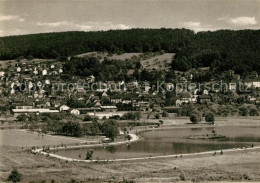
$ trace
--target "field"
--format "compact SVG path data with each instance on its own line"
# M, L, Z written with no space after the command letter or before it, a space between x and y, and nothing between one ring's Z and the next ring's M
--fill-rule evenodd
M172 63L172 59L174 55L175 54L169 53L164 53L166 54L158 55L157 55L153 57L147 59L141 60L141 63L144 69L149 70L168 70L170 66L171 61Z
M15 67L15 66L17 62L16 60L0 60L0 68L5 69L9 67ZM33 62L34 63L38 63L50 61L55 61L52 59L35 59L31 60L23 59L18 63L24 64L28 64Z
M170 67L170 63L171 63L174 56L174 54L172 53L129 53L117 54L113 54L109 55L108 53L98 52L87 52L89 53L85 53L81 54L75 56L79 57L92 56L99 58L102 62L105 57L106 57L110 59L114 59L124 61L134 59L132 60L139 59L143 69L150 70L168 70Z
M247 149L242 151L225 153L224 155L199 155L186 157L154 159L138 161L115 162L105 163L87 163L67 162L40 155L35 155L28 152L21 148L19 141L14 142L11 138L5 139L2 132L1 138L2 144L0 150L0 173L0 180L5 180L13 167L17 167L19 171L23 174L23 182L49 180L55 179L58 182L66 182L72 179L79 181L93 182L114 181L131 180L138 182L168 182L185 180L188 181L207 181L211 180L216 181L260 181L260 150L254 149ZM259 127L260 123L259 118L246 118L242 119L230 118L217 119L216 125L238 125L245 124ZM34 139L27 135L21 137L21 132L16 132L19 138L27 139L30 145L42 140L37 140L38 137L35 133ZM67 143L76 142L66 139L65 141L60 139L49 139L46 135L43 140L48 140L52 143L61 143L62 141ZM178 126L186 126L187 119L175 119L174 124ZM172 121L165 122L165 127L170 124L172 125ZM10 145L4 143L7 139ZM28 143L24 142L24 145Z
M24 147L43 146L65 145L73 145L83 143L92 143L97 142L98 139L82 138L76 138L60 136L42 135L32 132L16 129L9 129L7 130L0 130L0 146Z

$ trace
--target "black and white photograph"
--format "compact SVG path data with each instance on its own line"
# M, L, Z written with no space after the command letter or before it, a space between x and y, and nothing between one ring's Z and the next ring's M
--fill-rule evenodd
M235 183L260 182L260 0L0 0L0 182L7 183L199 183Z

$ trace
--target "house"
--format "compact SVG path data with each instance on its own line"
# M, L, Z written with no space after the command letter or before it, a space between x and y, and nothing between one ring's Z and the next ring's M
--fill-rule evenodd
M115 104L120 103L122 102L122 100L120 96L119 96L112 96L110 99L110 101L113 103L117 103Z
M79 110L81 114L86 114L88 112L94 112L95 113L97 111L101 111L101 108L99 107L91 107L89 108L77 108L77 110Z
M258 79L254 80L248 79L244 81L244 85L249 88L251 87L260 88L260 80L256 80Z
M260 81L253 81L252 85L256 88L260 88Z
M229 83L228 87L229 91L235 92L236 90L236 85L237 87L236 83L232 83L234 82L230 83Z
M108 97L107 93L105 92L103 92L102 95L102 97Z
M80 115L80 111L77 109L73 109L73 111L72 109L70 113L74 115Z
M45 84L49 85L50 84L50 80L46 79L48 80L45 80Z
M190 103L192 99L191 94L187 92L183 93L182 93L179 98L179 99L176 100L176 106L179 106L185 103Z
M203 94L206 95L210 94L209 93L209 91L207 90L203 90Z
M33 73L34 75L38 75L38 71L36 70L34 70Z
M134 110L148 111L150 110L150 103L147 101L139 101L137 102L133 102L133 107L136 109Z
M51 103L47 101L45 104L45 107L51 107Z
M37 109L12 109L12 110L14 114L14 116L17 116L21 114L28 114L33 113L37 114L44 113L56 113L60 112L57 110L53 110L41 108Z
M57 71L53 71L52 70L51 75L54 76L58 75L58 72Z
M94 106L96 107L100 107L101 105L100 100L97 100L93 102Z
M16 109L33 109L33 106L16 106Z
M92 75L88 77L87 76L87 81L90 82L94 82L95 81L95 77Z
M92 117L94 117L100 119L106 118L107 119L114 116L119 116L121 117L125 114L127 113L124 111L114 112L110 112L102 111L100 112L88 112L87 114Z
M101 110L103 111L112 112L116 112L117 111L117 107L115 106L100 106Z
M43 76L47 75L47 70L45 68L43 71L42 69L42 74Z
M61 106L60 106L59 110L62 111L68 111L70 109L67 105L63 105Z
M17 67L16 71L17 69L17 72L21 72L21 67Z
M6 72L0 71L0 77L4 77L5 73Z
M198 96L198 102L201 103L206 103L211 101L211 97L212 96L208 95L202 94L204 95Z

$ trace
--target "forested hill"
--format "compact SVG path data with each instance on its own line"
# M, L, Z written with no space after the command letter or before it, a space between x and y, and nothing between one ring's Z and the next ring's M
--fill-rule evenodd
M181 48L188 43L184 42L193 39L194 34L192 30L178 29L174 30L170 29L134 29L130 30L115 30L91 32L72 32L50 33L4 37L0 38L1 47L0 48L0 59L12 59L22 55L25 57L31 55L38 58L55 58L59 55L64 56L68 56L93 51L123 52L138 52L157 51L164 50L168 52L175 52L177 48Z
M15 36L4 37L0 38L0 59L4 60L9 59L14 59L20 56L42 58L59 58L92 51L104 51L116 53L123 52L136 52L161 51L177 53L172 65L174 69L183 71L193 67L203 67L208 66L215 67L226 70L233 69L240 73L253 70L260 72L260 30L241 30L237 31L227 30L221 30L213 32L204 32L194 33L193 31L185 29L133 29L129 30L116 30L92 32L72 32L50 33Z

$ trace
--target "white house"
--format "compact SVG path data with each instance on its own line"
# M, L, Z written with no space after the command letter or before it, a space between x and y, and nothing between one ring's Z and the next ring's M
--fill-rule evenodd
M73 111L72 109L70 113L74 115L80 115L80 111L76 109L73 109Z
M106 92L105 91L102 95L102 97L107 97L108 96Z
M51 69L55 68L55 66L53 65L51 65Z
M15 93L15 90L12 88L10 93L13 94Z
M209 93L208 90L203 90L203 94L206 95L210 94Z
M28 87L30 88L28 89L32 89L34 85L30 80Z
M50 80L45 80L45 84L49 85L50 84Z
M47 70L45 68L42 72L43 77L45 75L47 75Z
M68 111L70 109L67 105L63 105L62 106L61 105L59 109L61 110L59 111Z
M259 88L260 86L260 81L256 80L252 81L245 81L244 84L245 86L250 88L250 87L254 86L252 87Z
M176 100L176 106L179 106L183 104L184 103L190 103L192 100L191 94L187 92L186 93L182 93L179 98L179 99Z
M228 85L229 89L229 91L236 91L237 85L236 83L229 83L229 87Z
M40 109L12 109L12 112L13 110L15 116L17 116L21 114L25 114L34 113L38 114L43 113L57 113L60 111L56 110L52 110L43 108L38 108Z
M21 67L17 67L17 72L21 72Z
M6 72L0 71L0 77L4 77L5 73Z
M38 71L36 70L33 71L34 75L38 75Z
M92 75L88 77L87 80L87 81L92 82L96 81L95 80L95 77Z
M253 81L253 85L255 88L259 88L260 86L260 81Z

